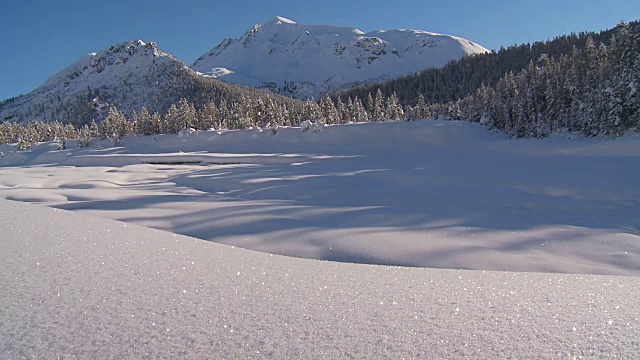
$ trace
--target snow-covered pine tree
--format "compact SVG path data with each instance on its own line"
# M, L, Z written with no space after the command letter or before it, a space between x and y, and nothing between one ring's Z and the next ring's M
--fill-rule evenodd
M270 127L271 120L267 114L266 109L266 105L262 99L263 98L258 98L253 104L253 108L251 114L251 123L260 128Z
M269 98L264 105L264 115L263 113L264 118L268 120L268 122L272 129L276 125L280 126L286 123L283 111L276 102Z
M422 119L428 117L428 111L423 94L419 94L418 100L414 108L413 107L413 111L412 115L413 119Z
M165 122L161 115L157 112L154 112L151 116L152 134L163 134L167 132L165 127Z
M65 139L76 139L78 136L78 131L75 127L74 125L67 123L64 127L64 133Z
M253 115L254 111L253 101L250 98L243 95L240 102L236 108L234 116L235 122L235 129L244 129L250 127L254 125L254 119Z
M152 125L152 120L151 116L146 108L147 107L143 107L140 112L138 116L138 120L136 123L136 130L135 130L138 135L151 135L155 133L153 123Z
M228 110L229 114L226 120L226 125L227 123L226 129L230 130L239 128L241 120L241 107L240 102L234 102L229 104Z
M355 122L368 122L369 120L367 112L365 108L360 99L356 96L353 102L353 110L352 121Z
M191 104L187 99L183 98L179 101L176 118L178 128L177 131L184 129L192 128L194 122L197 122L197 113L193 104Z
M89 134L92 138L96 138L100 136L100 129L98 125L95 120L92 120L89 126Z
M304 120L308 120L314 122L320 120L322 117L319 106L315 101L309 100L304 102L303 109L303 113L302 117Z
M218 108L214 102L207 102L202 108L198 117L200 121L196 124L194 124L196 129L201 130L207 130L213 128L218 124L218 120L219 114Z
M349 123L355 121L353 120L356 116L356 112L354 106L353 100L349 97L345 105L343 116L343 123Z
M339 122L339 117L338 112L332 99L328 96L321 99L320 106L322 116L325 120L327 124L334 124Z
M611 72L613 99L620 103L614 105L614 109L619 110L617 115L619 122L615 124L615 128L613 132L619 135L626 129L638 127L640 119L640 54L640 31L633 32L629 24L625 22L621 22L616 28L615 38L611 42Z
M348 115L347 108L341 97L339 96L336 100L335 104L337 117L336 118L335 123L337 124L341 124L347 121L346 119L348 119Z
M218 120L217 129L230 129L230 125L231 113L227 103L223 98L218 106Z
M164 117L164 125L163 127L168 134L176 134L180 130L182 125L178 116L178 109L176 105L172 104L166 113Z
M91 131L88 125L86 124L80 128L78 135L78 143L79 147L87 147L91 146L92 142Z
M392 95L387 98L386 103L385 111L384 112L386 120L401 120L404 116L402 107L399 103L395 91Z
M135 135L137 132L137 124L139 120L139 116L135 110L134 108L131 112L131 115L128 120L127 129L127 135Z
M374 100L370 92L369 91L367 95L366 106L367 112L369 116L370 119L373 120L374 114L373 116L374 112L375 105Z
M386 116L384 112L385 108L385 100L380 89L378 89L375 97L371 113L371 120L374 121L384 121Z
M294 111L290 110L286 103L280 104L275 104L278 110L277 110L281 117L283 122L283 126L290 126L299 125L300 121L300 117L298 112L293 107Z
M101 136L104 138L111 139L115 146L119 146L122 139L126 134L127 122L124 116L115 106L111 106L107 116L101 125Z

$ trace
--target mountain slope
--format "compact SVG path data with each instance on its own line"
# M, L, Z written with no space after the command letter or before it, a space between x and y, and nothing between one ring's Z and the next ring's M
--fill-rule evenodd
M242 96L253 97L264 96L254 89L227 84L216 80L199 76L182 62L160 49L152 42L147 43L141 40L135 40L112 46L98 53L87 54L66 68L51 77L31 93L6 100L0 104L0 120L8 120L18 122L30 121L34 119L47 121L58 120L79 124L104 118L108 105L114 105L127 114L134 110L139 111L143 106L152 111L164 112L181 98L186 98L198 106L211 101L219 102L223 98L228 101L239 101Z
M485 48L470 41L457 37L416 30L382 30L365 33L357 29L322 25L303 25L282 17L276 17L265 24L257 24L238 39L225 39L217 46L194 62L192 68L200 73L229 82L264 88L297 98L309 98L362 83L387 79L433 67L440 67L452 60L466 55L487 52Z
M395 92L403 104L416 104L421 93L427 103L446 103L460 99L472 94L483 85L493 88L505 74L512 73L516 74L527 68L530 63L537 64L541 57L552 58L558 61L563 57L568 57L576 50L581 50L585 48L590 37L594 42L610 47L615 34L619 31L618 27L597 32L584 31L558 36L550 40L514 45L480 56L468 57L452 62L441 68L431 68L415 74L411 74L381 83L368 84L350 89L340 93L343 99L357 96L365 100L368 93L375 94L379 88L384 96L389 96ZM631 33L640 33L640 21L633 21L628 24Z

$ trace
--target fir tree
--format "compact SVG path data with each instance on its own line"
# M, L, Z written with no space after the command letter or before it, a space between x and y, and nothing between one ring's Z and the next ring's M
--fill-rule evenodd
M385 107L385 102L384 98L380 89L378 89L375 98L371 112L371 117L372 121L384 121L385 119L385 115L384 111Z
M212 128L216 126L218 122L219 112L217 107L214 102L209 102L203 106L198 117L200 120L196 125L195 123L195 128L201 130L206 130Z
M155 134L157 130L152 122L152 118L147 109L144 106L141 110L136 123L136 133L140 135L150 135Z
M164 117L164 128L167 134L174 134L178 132L182 128L182 124L180 123L180 119L178 115L178 107L173 103L167 112Z
M115 146L119 146L122 139L126 133L126 126L127 121L120 111L114 106L109 107L109 112L102 124L101 131L101 136L104 138L111 139Z

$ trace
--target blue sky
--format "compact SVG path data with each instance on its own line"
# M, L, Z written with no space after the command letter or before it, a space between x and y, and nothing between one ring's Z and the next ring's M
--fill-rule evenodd
M365 31L396 28L417 29L460 36L494 49L514 44L548 39L558 35L587 30L601 30L615 26L622 19L629 21L640 19L640 3L636 0L540 0L523 2L508 0L487 1L457 0L383 0L354 1L336 0L313 1L295 0L250 1L246 0L211 1L199 0L114 0L99 2L72 0L24 0L4 3L0 16L0 100L31 91L53 75L86 53L100 51L111 45L134 39L157 42L159 47L189 64L227 37L239 37L255 23L264 23L278 14L304 24L323 24L355 27Z

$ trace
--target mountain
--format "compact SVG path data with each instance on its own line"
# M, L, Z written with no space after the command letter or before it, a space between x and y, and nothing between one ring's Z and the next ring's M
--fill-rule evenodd
M155 43L135 40L108 47L101 52L87 54L66 68L51 77L31 93L6 100L0 103L0 121L5 120L23 122L36 119L47 121L58 120L71 123L80 124L104 118L110 105L114 105L126 114L145 107L150 111L164 112L181 98L186 98L198 107L207 102L219 102L222 98L229 102L238 101L244 96L253 98L263 96L260 91L251 88L228 84L211 78L202 77L171 55L159 49ZM281 101L292 101L280 97Z
M365 33L357 29L322 25L303 25L282 17L276 17L267 23L255 25L239 39L226 39L194 62L191 67L206 76L222 79L227 82L268 89L281 94L301 99L318 97L326 93L373 81L380 81L423 70L430 67L440 67L455 59L471 54L488 52L486 48L462 38L417 30L382 30Z

